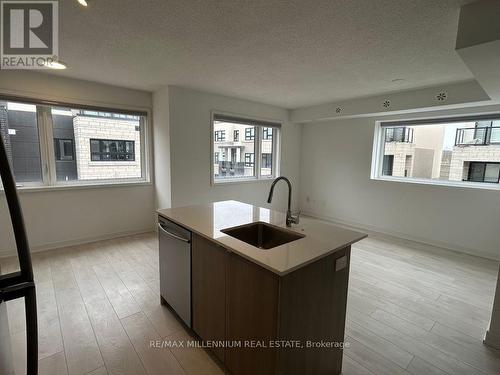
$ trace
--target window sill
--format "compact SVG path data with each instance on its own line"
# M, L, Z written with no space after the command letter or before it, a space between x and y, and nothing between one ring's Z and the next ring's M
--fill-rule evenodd
M429 185L447 187L455 187L469 189L474 189L491 190L496 191L500 190L500 184L496 183L465 182L457 181L450 181L434 180L420 179L410 178L386 177L378 176L376 177L371 177L372 180L391 182L404 183L424 185Z
M44 192L51 191L74 190L94 189L109 188L130 187L147 186L151 186L152 182L142 180L140 181L135 181L113 182L91 183L85 183L61 184L49 186L45 185L35 185L19 187L17 189L20 194L27 193ZM4 192L3 188L0 188L0 194L3 194Z
M237 179L217 180L213 180L212 182L212 186L234 185L240 184L257 183L273 181L275 177L273 176L268 178L264 178L256 179L258 178Z

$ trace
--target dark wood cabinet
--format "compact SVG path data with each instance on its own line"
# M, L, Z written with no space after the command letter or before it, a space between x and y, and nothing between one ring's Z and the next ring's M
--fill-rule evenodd
M275 373L277 357L277 351L261 346L268 345L270 340L275 340L278 336L278 316L279 276L235 254L231 254L228 268L227 303L227 339L231 342L240 342L242 346L228 349L225 363L231 374L252 375L257 374L266 375Z
M226 337L226 279L227 259L229 255L225 249L202 237L195 235L193 236L192 257L192 307L193 329L204 341L223 341ZM218 359L225 362L225 349L222 347L211 349Z
M221 340L231 344L226 349L216 348L211 349L225 366L228 373L235 375L251 375L340 374L342 366L342 347L307 347L307 342L330 345L343 342L344 334L350 254L350 247L344 248L284 276L280 276L234 253L230 252L210 241L195 235L193 239L192 262L192 282L193 330L204 340ZM305 347L297 348L283 348L284 339L299 343Z

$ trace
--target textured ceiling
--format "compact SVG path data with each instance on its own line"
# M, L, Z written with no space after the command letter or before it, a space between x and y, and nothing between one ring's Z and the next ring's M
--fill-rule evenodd
M89 8L83 8L74 0L62 0L60 4L60 58L70 66L68 70L54 74L152 91L167 84L184 86L268 103L290 108L399 90L465 80L473 77L454 50L460 6L471 1L463 0L302 0L298 1L258 0L140 0L89 0ZM391 82L399 77L405 81Z

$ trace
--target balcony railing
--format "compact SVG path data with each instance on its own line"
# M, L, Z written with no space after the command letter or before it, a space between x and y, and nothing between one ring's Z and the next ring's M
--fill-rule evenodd
M412 128L404 127L389 127L385 129L385 142L387 143L392 142L396 142L413 143L414 137L414 132Z
M500 127L476 127L472 128L463 128L457 129L456 133L455 146L474 146L481 145L500 144Z
M219 162L215 164L218 164L218 176L219 178L226 177L240 177L245 176L245 162L241 162L219 161Z

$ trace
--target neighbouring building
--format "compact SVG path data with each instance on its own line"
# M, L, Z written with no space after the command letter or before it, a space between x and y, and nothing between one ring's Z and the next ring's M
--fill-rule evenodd
M220 121L214 121L214 172L215 178L223 178L246 177L254 176L256 162L255 157L256 153L255 134L257 128L253 126ZM261 176L272 175L272 163L274 129L265 127L262 128L261 145L262 160L260 161L261 165Z
M55 109L51 109L55 169L57 181L94 180L125 178L141 178L141 151L140 118L136 116L85 110ZM37 107L33 105L5 102L0 102L0 131L7 149L8 156L11 161L16 182L39 182L43 179L40 153L39 130Z
M135 115L125 118L117 117L122 115L107 114L106 118L100 113L93 114L87 110L73 116L74 133L78 179L83 180L129 178L141 178L140 125L139 120Z
M443 142L443 129L439 126L412 127L406 126L404 127L385 128L385 140L383 170L383 175L402 177L429 178L439 178L440 172Z
M479 121L474 123L450 124L442 124L415 126L390 127L385 129L385 139L383 169L383 175L427 179L433 179L495 183L500 183L500 121Z
M472 127L457 129L455 141L450 166L450 175L448 179L458 181L468 181L494 183L499 183L500 175L500 121L479 121Z

